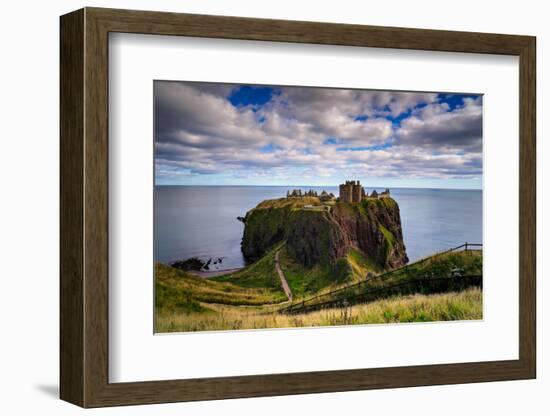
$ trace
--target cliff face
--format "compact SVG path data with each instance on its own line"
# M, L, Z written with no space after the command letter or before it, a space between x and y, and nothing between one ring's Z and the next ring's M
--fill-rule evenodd
M348 254L351 249L358 249L365 257L385 270L406 264L408 260L403 240L399 208L397 203L391 198L368 199L356 204L350 204L339 202L330 207L323 207L318 198L300 199L284 198L279 200L264 201L255 208L248 212L245 218L245 228L242 243L242 250L245 257L251 260L259 258L271 247L278 242L286 240L288 253L306 267L319 263L334 263Z
M408 260L403 238L399 207L394 199L388 197L377 199L368 199L358 204L351 205L347 204L336 204L332 211L332 216L341 229L343 234L347 237L345 242L346 250L350 248L357 248L385 269L395 268L406 264Z

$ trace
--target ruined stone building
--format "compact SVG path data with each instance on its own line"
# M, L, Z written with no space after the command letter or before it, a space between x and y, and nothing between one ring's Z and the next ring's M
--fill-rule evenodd
M315 197L319 198L323 202L327 202L331 201L335 199L335 195L333 193L329 193L324 189L320 194L316 191L311 189L308 191L303 192L301 189L294 189L293 191L287 190L286 195L287 198L296 198L311 197Z
M390 191L387 187L386 190L380 193L379 196L380 198L389 197L390 195Z
M287 198L302 197L302 191L299 189L295 189L291 192L287 191Z
M366 193L363 187L361 186L360 181L347 181L339 186L339 193L340 201L347 203L360 203L363 199L372 198L379 198L390 197L390 190L386 188L387 189L379 194L376 190L373 190L371 194Z
M339 186L339 193L340 201L347 203L358 203L362 200L364 192L363 187L361 186L359 181L347 181Z

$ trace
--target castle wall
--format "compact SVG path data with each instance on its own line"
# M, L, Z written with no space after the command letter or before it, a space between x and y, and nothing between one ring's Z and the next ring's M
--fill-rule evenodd
M354 185L352 189L352 201L353 203L357 203L361 202L362 198L362 186L360 185Z
M340 200L343 202L347 203L351 203L352 201L352 188L350 184L346 183L347 184L341 184L339 187L339 192Z
M364 190L359 181L347 181L339 186L339 194L341 202L350 203L360 203L365 195Z

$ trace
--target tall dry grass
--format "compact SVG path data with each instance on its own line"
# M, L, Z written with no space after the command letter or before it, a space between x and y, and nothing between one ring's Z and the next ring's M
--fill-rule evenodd
M217 305L209 304L208 306L212 311L205 313L184 313L167 310L158 309L156 315L156 332L178 332L257 329L371 324L465 320L476 320L482 318L482 291L478 288L472 288L461 292L429 295L415 295L382 300L362 305L357 305L345 308L323 310L299 315L281 315L276 312L277 306L256 307Z

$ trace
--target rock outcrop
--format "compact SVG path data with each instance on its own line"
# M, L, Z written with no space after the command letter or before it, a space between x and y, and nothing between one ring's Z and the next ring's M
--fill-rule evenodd
M258 259L277 243L285 241L288 253L305 266L328 263L333 264L348 254L351 249L359 250L367 258L383 269L390 269L406 264L408 260L403 240L399 207L396 201L390 197L379 199L365 199L359 203L353 204L337 202L329 206L322 204L318 197L296 199L286 198L264 201L246 214L244 233L242 243L242 251L245 257L250 260Z

